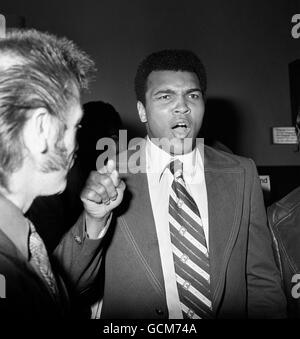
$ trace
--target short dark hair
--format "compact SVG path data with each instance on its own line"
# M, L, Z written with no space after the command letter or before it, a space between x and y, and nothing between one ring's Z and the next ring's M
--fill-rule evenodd
M176 49L173 50L164 50L152 53L143 60L138 67L137 72L135 78L135 91L137 100L145 104L145 95L147 88L147 81L149 74L153 71L161 71L165 70L176 71L184 71L191 72L195 73L198 78L201 90L203 95L205 94L207 85L206 72L203 64L196 54L190 50L186 50Z
M23 161L23 143L21 137L21 133L26 122L30 116L30 112L34 109L43 107L52 115L63 121L69 105L74 96L76 88L80 91L88 86L90 76L94 70L94 64L90 57L82 51L72 42L65 38L59 38L53 35L30 29L31 30L13 30L7 33L6 37L0 40L0 59L5 60L0 66L0 185L7 188L7 176L21 166Z

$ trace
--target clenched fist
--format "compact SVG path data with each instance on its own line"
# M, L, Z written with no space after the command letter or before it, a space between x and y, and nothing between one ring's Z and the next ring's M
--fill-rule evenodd
M117 207L121 203L126 185L119 177L119 173L117 172L115 163L113 160L109 160L106 166L105 166L100 170L91 172L88 178L85 186L81 194L81 199L84 206L86 217L86 225L88 234L90 238L97 237L100 231L105 227L113 209Z

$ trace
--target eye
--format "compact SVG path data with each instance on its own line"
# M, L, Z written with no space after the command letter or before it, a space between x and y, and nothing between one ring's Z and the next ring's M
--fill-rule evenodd
M168 100L172 97L168 94L165 94L160 96L159 95L158 100Z
M190 95L189 95L191 99L199 99L200 98L200 94L198 93L190 93Z

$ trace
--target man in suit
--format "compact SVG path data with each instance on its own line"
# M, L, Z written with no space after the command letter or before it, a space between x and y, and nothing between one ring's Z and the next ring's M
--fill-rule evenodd
M280 283L280 277L272 254L271 239L267 226L262 194L255 166L251 160L203 146L196 138L202 123L205 103L206 75L202 63L194 53L184 50L165 50L150 55L139 66L135 80L138 113L147 130L147 138L136 147L128 162L124 161L124 154L120 154L120 173L128 171L124 175L127 187L126 194L115 218L115 229L111 228L111 240L106 254L104 292L101 317L106 318L156 319L175 318L275 318L285 317L286 303Z
M33 30L27 31L13 31L0 41L0 230L0 275L5 284L5 294L0 301L0 315L2 321L6 316L16 320L26 317L34 320L38 318L51 319L70 315L70 297L74 300L79 300L89 291L99 270L102 255L100 245L107 228L106 215L122 201L124 185L119 179L114 163L110 161L100 173L92 172L81 195L85 210L71 230L65 234L53 255L47 253L45 246L32 223L24 215L36 197L59 193L65 189L67 173L73 164L76 150L76 133L83 115L80 103L81 90L87 86L90 72L93 68L93 61L69 40Z

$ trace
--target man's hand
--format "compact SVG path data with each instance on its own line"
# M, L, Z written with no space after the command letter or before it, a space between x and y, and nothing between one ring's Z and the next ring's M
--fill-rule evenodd
M86 217L86 224L87 232L90 238L96 238L105 226L111 214L112 210L118 206L121 203L126 185L120 178L113 160L109 160L106 166L98 171L92 171L81 194L81 199L84 206Z

